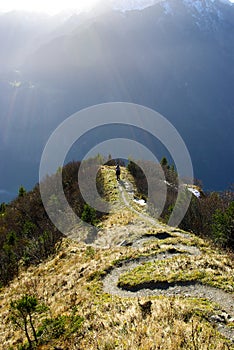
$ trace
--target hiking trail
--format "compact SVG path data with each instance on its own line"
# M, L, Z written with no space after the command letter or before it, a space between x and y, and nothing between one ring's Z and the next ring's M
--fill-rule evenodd
M162 295L167 297L204 298L218 305L219 311L216 315L212 315L209 320L225 337L234 342L234 328L227 325L231 322L234 322L234 294L201 282L195 279L191 280L166 281L150 281L139 283L133 286L126 284L119 285L119 278L124 274L133 271L140 266L144 267L148 263L156 263L160 261L169 261L176 257L190 257L196 259L200 257L204 254L201 248L194 245L194 239L193 235L176 228L163 224L148 214L147 209L147 205L138 204L134 197L135 190L125 173L121 175L122 180L118 181L116 186L119 193L119 199L113 208L113 213L128 210L134 215L134 219L127 224L123 225L113 225L107 229L103 229L97 236L96 240L92 243L98 247L109 247L115 245L131 247L134 250L141 250L145 245L149 245L156 242L162 251L144 256L140 254L138 258L128 259L121 262L116 266L111 269L103 279L103 288L104 292L124 298L134 298L156 296ZM186 244L178 242L185 240ZM171 240L168 244L168 239Z

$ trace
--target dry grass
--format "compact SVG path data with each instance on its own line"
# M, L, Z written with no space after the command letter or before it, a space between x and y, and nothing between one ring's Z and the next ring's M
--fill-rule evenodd
M108 216L103 220L102 225L103 228L109 228L113 226L125 226L131 224L135 222L137 218L136 214L132 213L131 211L127 209L123 209L123 210L116 212L115 211L112 215Z
M51 350L57 348L67 349L94 350L110 350L114 349L131 350L152 350L156 349L171 350L219 350L234 349L207 320L210 314L214 313L217 306L202 299L178 297L174 298L170 297L131 298L121 298L104 293L102 287L102 277L119 262L128 259L155 254L165 251L176 244L192 245L198 247L202 250L202 255L198 257L186 256L182 255L160 263L149 264L121 277L126 279L134 278L134 283L153 276L157 278L181 278L176 273L182 269L184 275L188 271L192 273L204 269L213 282L225 289L233 283L233 263L227 255L219 254L211 249L201 240L193 236L189 238L175 236L162 241L156 239L138 248L128 247L113 247L109 249L99 248L75 242L74 240L64 239L55 256L36 267L31 267L27 270L22 270L17 278L12 281L9 286L0 289L0 350L17 349L19 344L25 341L24 333L13 329L8 319L10 302L27 293L34 295L49 307L49 311L44 316L37 315L35 321L36 326L40 325L44 317L54 318L61 316L69 317L75 312L84 319L80 328L73 332L67 332L56 338L51 337L37 349ZM113 212L103 220L102 226L107 232L113 228L117 231L124 227L127 231L130 226L138 238L143 234L153 234L161 231L145 223L120 202L113 167L102 167L103 177L105 181L106 198L113 202ZM121 177L132 181L131 177L123 168ZM173 235L173 228L167 231Z
M115 167L113 166L101 166L99 172L97 176L102 183L102 188L103 192L102 194L105 199L110 202L114 202L119 200L119 194L118 187L116 179L115 171Z
M166 349L170 350L181 349L229 349L225 346L226 341L220 336L206 320L206 315L212 311L214 306L210 303L199 300L179 298L168 298L160 297L151 298L152 304L150 312L145 316L140 305L150 299L122 299L102 293L102 283L100 277L111 264L132 251L128 248L115 248L107 250L96 249L80 244L65 239L57 255L52 259L41 265L22 272L19 279L15 279L10 286L2 289L0 294L1 306L0 338L3 350L8 349L10 345L16 350L16 345L24 340L23 334L13 329L7 318L10 301L26 293L34 294L48 305L50 309L49 316L54 317L61 315L70 315L75 305L79 315L85 319L79 332L72 334L67 338L62 336L58 339L53 339L40 349L54 349L54 345L61 346L65 349ZM40 316L38 316L37 325L41 322ZM193 347L196 342L197 348Z

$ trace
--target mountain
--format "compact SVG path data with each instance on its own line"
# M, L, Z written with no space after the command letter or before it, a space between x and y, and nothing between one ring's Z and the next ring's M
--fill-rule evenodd
M43 148L50 135L59 123L80 109L104 102L123 101L145 105L156 110L168 119L177 129L183 138L191 154L196 177L202 180L206 189L224 189L233 182L234 165L232 161L234 154L232 129L234 125L233 112L234 71L233 67L234 51L233 41L234 33L234 5L228 1L212 0L201 1L177 0L146 2L128 2L129 6L123 6L126 2L100 7L87 14L74 14L68 17L32 18L28 22L22 14L10 14L0 16L1 51L0 86L1 155L1 190L15 192L20 183L30 188L37 180L38 166ZM80 145L76 156L81 158L87 150L101 140L100 129L87 136ZM152 149L157 155L158 159L164 155L162 150L149 136L138 135L136 139ZM104 130L102 137L106 139L117 134L122 136L122 130ZM130 135L127 130L124 135Z

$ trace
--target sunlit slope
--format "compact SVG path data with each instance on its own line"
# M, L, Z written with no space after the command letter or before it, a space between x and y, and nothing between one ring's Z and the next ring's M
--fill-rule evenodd
M170 349L234 349L232 341L234 334L234 302L233 259L229 255L211 248L208 243L192 234L167 226L149 216L146 206L142 206L134 201L135 188L133 179L126 169L122 168L121 181L116 182L114 167L102 166L101 171L103 178L103 195L112 205L111 211L98 224L98 234L91 244L66 238L57 247L56 254L40 265L22 270L17 278L6 287L2 288L0 294L1 305L0 342L2 349L16 349L19 344L26 343L25 331L14 329L9 319L9 310L11 301L16 300L25 294L33 295L48 307L47 311L33 315L33 321L38 333L38 349L52 349L56 348L69 349Z

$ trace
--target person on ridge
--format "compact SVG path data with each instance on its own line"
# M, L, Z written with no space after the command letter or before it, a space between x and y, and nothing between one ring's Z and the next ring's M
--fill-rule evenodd
M120 179L120 168L119 164L117 164L116 169L116 176L118 182Z

